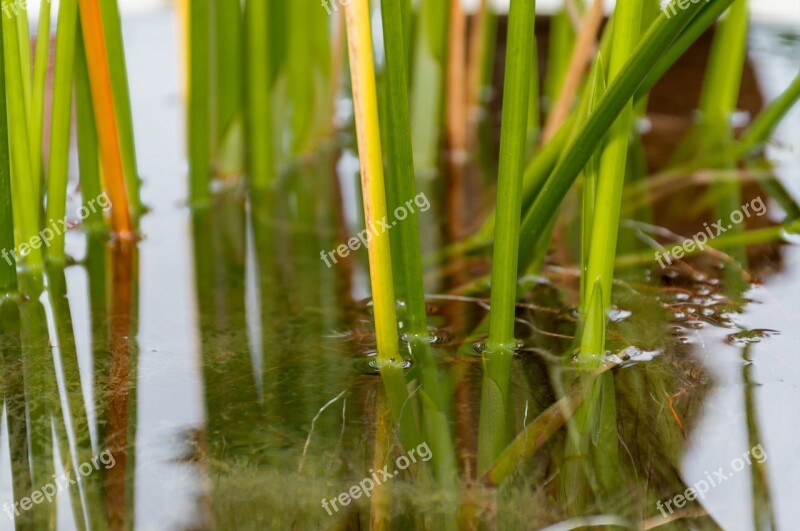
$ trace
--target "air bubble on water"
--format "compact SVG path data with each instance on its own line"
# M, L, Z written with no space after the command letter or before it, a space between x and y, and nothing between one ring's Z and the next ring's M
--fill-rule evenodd
M616 307L612 307L608 313L608 317L611 322L620 322L626 319L632 315L632 311L621 309Z
M800 234L791 232L785 229L781 231L781 238L786 242L800 245Z

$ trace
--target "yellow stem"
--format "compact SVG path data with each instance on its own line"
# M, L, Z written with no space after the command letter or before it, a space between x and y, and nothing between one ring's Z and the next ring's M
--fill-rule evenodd
M350 68L360 167L366 229L373 234L368 249L379 365L394 361L399 362L398 349L398 340L389 235L382 227L381 222L388 223L378 112L377 93L375 77L368 0L352 0L346 7L345 12L350 63Z

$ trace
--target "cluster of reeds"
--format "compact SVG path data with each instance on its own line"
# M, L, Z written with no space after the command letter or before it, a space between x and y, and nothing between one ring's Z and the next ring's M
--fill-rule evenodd
M375 365L383 380L386 401L375 405L379 428L373 465L379 469L392 453L383 444L398 425L400 445L409 448L427 440L433 452L433 477L444 489L454 486L460 471L488 486L501 485L526 458L566 424L561 481L569 510L581 515L594 491L620 489L617 409L629 406L608 361L608 314L618 296L612 289L620 267L652 255L652 250L619 235L627 198L636 203L647 191L648 171L641 161L641 136L635 123L645 115L650 89L687 49L727 11L728 15L717 25L695 129L657 180L666 181L708 167L729 176L755 162L752 156L800 95L800 77L739 135L731 127L745 55L748 17L746 0L722 0L693 4L667 18L655 1L621 0L604 27L600 1L571 4L552 19L546 68L539 68L534 0L510 0L505 51L499 160L487 173L497 175L495 209L481 226L431 258L443 267L491 249L490 310L485 320L460 326L461 334L481 337L482 378L476 460L458 454L449 417L452 397L466 377L458 366L443 379L426 310L422 252L431 250L416 212L372 240L367 251L377 352ZM321 186L335 197L337 186L323 170L310 178L297 172L329 140L346 146L353 128L360 167L364 226L376 225L422 191L441 199L453 235L463 234L463 220L470 218L469 165L486 121L499 17L485 0L470 25L460 3L351 0L328 11L312 0L287 2L191 0L185 4L190 194L195 211L196 268L201 307L215 312L214 278L244 278L204 237L220 230L207 208L215 200L227 209L225 196L215 197L213 182L247 175L262 292L283 273L269 269L279 239L273 218L283 213L307 225L338 222L335 207L322 211L308 190ZM82 198L89 199L107 193L112 205L109 220L99 213L83 221L90 234L86 261L92 284L93 328L98 349L110 352L112 376L128 381L135 291L133 239L141 207L119 19L115 1L64 0L60 7L49 135L44 135L50 13L43 9L33 55L28 47L26 14L3 18L0 61L0 248L29 248L16 263L0 260L0 286L5 359L17 356L30 366L46 365L46 318L37 299L47 280L62 354L72 341L63 270L66 259L63 233L42 245L42 230L65 216L73 100ZM529 288L524 279L540 272L554 238L577 233L574 257L580 271L579 318L573 344L561 352L572 377L553 376L559 400L541 406L537 417L515 431L511 405L513 366L518 353L518 302ZM727 247L740 268L729 275L735 280L746 263L744 243L779 238L782 230L797 230L797 209L774 181L764 185L788 213L782 226L752 231L742 228L714 242ZM317 255L316 240L299 234L293 237L297 270L308 276L303 286L336 284L336 271L315 271L306 260ZM741 204L739 182L726 177L711 187L721 213ZM224 349L228 314L221 311L202 338L208 353ZM454 525L456 513L469 520L478 508L467 499L445 505L443 525ZM371 500L376 528L389 521L391 501L380 488ZM105 299L104 235L112 231L112 299ZM341 93L352 93L352 123L334 120ZM285 305L262 295L261 315L267 324ZM120 452L126 445L126 430L111 426L111 445ZM31 454L38 463L48 461L47 434ZM485 291L484 283L464 279L453 291ZM127 409L125 388L111 395L113 410ZM293 304L312 304L317 295L301 290ZM29 389L54 389L54 382L33 380ZM292 189L293 207L280 204L287 188ZM381 32L376 37L374 10L379 8ZM53 399L43 406L45 413L59 410ZM234 310L244 305L239 296L227 302ZM644 224L648 212L629 214ZM214 357L208 354L206 367L214 374ZM330 328L328 321L318 324L321 335ZM46 158L43 137L51 138Z
M139 198L139 181L133 139L132 120L118 7L115 1L100 2L69 0L60 5L55 47L51 47L50 3L41 8L34 49L29 46L28 17L24 7L12 16L4 16L2 22L2 94L0 127L2 162L0 187L5 205L2 231L6 250L15 252L15 264L4 263L9 278L2 287L3 292L15 291L10 285L12 273L21 273L25 295L35 296L41 288L45 262L63 265L65 261L64 230L57 223L66 218L70 149L72 145L73 105L76 109L76 135L80 164L80 187L85 203L106 193L111 203L109 219L95 210L84 220L87 227L97 230L107 226L119 240L133 240L142 208ZM54 50L52 91L47 91L51 49ZM52 105L50 117L45 116L48 102Z
M642 139L637 123L645 116L650 90L698 38L717 23L695 130L658 179L675 179L702 168L734 170L748 162L800 95L800 77L744 131L734 134L730 117L736 110L747 39L747 0L718 0L691 4L668 15L655 0L620 0L605 25L601 1L567 3L552 20L545 68L539 67L534 0L510 0L505 50L499 164L487 172L497 176L495 208L480 228L431 256L440 266L491 249L491 311L473 333L485 336L481 346L483 373L477 471L488 483L498 484L533 447L527 437L555 431L570 417L568 452L588 456L590 440L602 432L600 452L617 455L614 379L606 364L608 315L613 305L615 270L653 251L639 242L620 241L620 220L628 201L647 193L648 169L642 162ZM246 174L253 193L273 189L294 174L285 170L315 151L326 137L347 144L331 127L344 65L348 65L365 226L374 225L421 190L445 191L441 208L450 224L473 218L464 170L485 127L499 17L484 0L470 25L459 1L355 0L321 7L312 0L269 4L248 0L243 4L196 0L188 2L188 117L191 196L199 207L211 198L211 182L234 173ZM449 392L440 385L426 317L421 242L430 241L414 212L391 230L374 238L368 250L378 365L403 445L414 445L423 438L434 441L438 479L447 484L455 475L452 435L445 419ZM573 235L581 276L578 329L574 343L563 355L582 370L577 387L565 381L565 397L514 439L508 413L512 366L518 346L515 329L518 299L526 293L520 279L540 272L555 235ZM790 214L779 229L745 232L714 242L721 247L778 236L781 230L797 228L797 217ZM411 358L425 393L418 413L411 409L403 358ZM732 179L713 185L723 210L740 204L737 182ZM588 480L583 460L565 463L567 487L579 492ZM609 464L599 481L611 490L620 481ZM484 291L486 283L473 281L456 288L465 294ZM348 62L343 61L342 31L346 32ZM577 215L570 217L565 204L578 203ZM776 198L786 196L773 186Z
M17 502L51 479L56 470L55 451L61 455L61 465L70 471L93 456L78 363L64 269L70 262L65 246L66 229L81 226L88 238L84 263L89 274L93 357L98 396L109 398L99 421L102 444L123 461L128 444L128 397L131 369L129 337L133 336L135 239L142 208L119 10L116 0L63 0L59 6L57 28L51 28L51 2L42 2L35 41L31 44L28 15L24 1L0 17L0 252L0 360L3 374L2 393L11 439L13 493ZM125 520L125 465L120 469L86 481L86 496L71 492L71 506L77 522L98 526L101 520L119 524ZM54 527L56 514L44 505L17 516L17 528ZM70 156L74 145L78 155L79 176L70 176ZM75 213L67 212L69 195L84 206ZM50 44L55 29L55 46Z

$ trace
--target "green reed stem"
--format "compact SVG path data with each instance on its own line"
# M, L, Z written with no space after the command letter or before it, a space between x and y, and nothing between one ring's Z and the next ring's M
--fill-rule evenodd
M218 144L223 143L235 119L242 109L242 67L241 63L242 51L242 15L240 2L233 2L229 0L213 0L213 17L215 40L215 71L216 87L215 100L217 133L215 137ZM267 19L264 17L258 21L258 26L263 30ZM260 2L262 11L268 9L269 2ZM263 63L260 68L266 68L269 63ZM251 8L252 0L247 5ZM262 36L267 39L268 34Z
M31 171L34 178L34 194L37 198L41 198L40 193L43 180L42 168L44 116L45 106L45 87L47 75L49 68L51 4L50 2L42 2L40 8L36 41L32 93L31 116Z
M730 9L726 18L718 25L712 47L699 107L704 125L712 130L714 139L719 135L729 138L730 134L725 132L729 129L728 122L731 114L736 108L738 102L742 76L744 68L747 39L748 13L746 0L735 0ZM717 147L718 143L706 137L703 141L707 147Z
M16 291L16 263L13 258L9 258L9 252L15 247L14 232L14 225L12 213L12 193L11 172L9 152L9 136L6 97L0 97L0 254L0 299L9 293ZM6 95L5 59L3 35L3 24L0 22L0 95Z
M540 109L541 99L538 66L538 44L534 39L534 49L531 55L531 78L529 86L529 99L527 125L527 140L526 159L530 158L536 151L536 147L541 131L541 107Z
M408 87L406 71L406 59L401 0L382 0L383 35L386 58L384 85L387 101L387 132L386 155L387 184L390 190L388 206L390 213L405 210L408 214L407 218L399 222L395 229L400 245L398 252L404 280L408 322L408 334L424 339L429 337L426 317L420 247L418 207L412 202L417 195L411 141Z
M733 144L733 130L730 120L737 107L746 57L748 29L748 17L747 0L735 0L724 19L719 23L715 31L699 106L701 120L696 130L700 137L697 143L701 154L723 152ZM741 183L736 180L723 180L711 184L710 191L714 199L714 210L718 216L726 216L741 205ZM742 247L730 251L742 267L747 267L746 250ZM732 158L720 161L720 167L724 169L735 169L736 161ZM744 226L736 225L731 230L738 232L744 230ZM727 270L726 274L739 275L734 271Z
M289 23L287 64L289 99L291 103L291 110L292 151L295 155L302 152L307 146L313 119L314 100L313 51L311 40L306 32L310 22L309 9L316 9L309 0L293 0L288 7L288 17Z
M612 126L605 147L601 155L589 248L589 256L586 274L586 286L599 286L600 292L594 296L588 288L584 295L599 297L601 310L590 315L603 321L586 328L594 330L593 334L584 333L581 346L581 354L584 359L601 359L604 352L604 341L605 315L611 304L611 292L614 270L614 258L616 251L623 188L625 180L629 138L633 120L633 102L628 100L621 113ZM615 22L608 78L613 85L635 48L641 25L642 4L640 0L620 0L615 10ZM582 308L589 309L589 300L582 300Z
M77 0L62 0L59 9L52 102L49 168L47 186L46 220L58 221L66 216L66 200L68 180L73 81L75 72L75 51L77 40L78 7ZM46 252L48 261L60 264L65 263L65 234L61 231L54 231L55 233ZM47 221L48 225L53 222Z
M26 85L30 88L30 79L29 70L22 69L23 59L29 52L20 48L18 23L13 19L2 16L5 63L6 90L5 94L8 112L9 151L11 156L13 211L18 266L25 272L26 282L22 289L30 295L36 295L41 291L43 262L40 246L30 245L38 234L40 201L37 195L31 168L29 119L25 95Z
M270 14L269 4L260 0L248 0L245 9L245 17L247 37L247 102L248 110L246 119L247 131L247 153L251 186L257 190L264 189L274 181L275 176L272 134L272 117L271 100L269 20Z
M512 0L509 15L509 35L506 55L508 59L505 76L498 176L497 209L493 255L490 330L487 347L490 351L514 347L514 324L516 292L517 260L519 237L522 181L525 151L531 61L533 49L533 21L535 14L535 4L533 0Z
M23 73L22 80L24 104L24 111L26 115L26 123L28 138L28 145L32 156L38 156L38 149L32 144L33 132L32 101L32 89L31 40L28 23L27 4L18 4L19 10L19 14L14 17L16 24L16 36L19 51L18 58L20 68Z
M557 101L569 66L570 60L576 37L575 27L566 8L562 8L551 18L551 37L547 60L547 70L544 77L544 94L551 107Z
M102 190L99 162L99 142L91 96L91 92L85 48L83 42L83 34L80 30L80 20L78 20L78 28L76 37L75 72L75 99L78 160L81 192L83 196L91 198L101 196ZM83 227L85 231L99 233L107 228L102 211L94 211L90 211L88 215L83 221Z
M188 132L190 175L190 201L196 206L206 206L211 200L210 184L212 179L211 158L211 74L211 37L210 0L192 0L189 4L189 43Z
M588 269L591 244L591 239L597 195L597 187L600 171L601 155L605 151L603 143L601 148L593 155L584 171L582 197L581 228L581 251L580 255L581 273L580 299L582 303L588 300L589 283ZM592 82L587 105L589 115L593 111L598 102L605 93L606 87L605 69L603 63L602 56L598 55L593 71Z
M506 58L499 164L495 234L492 264L491 310L489 317L489 335L483 359L484 373L480 420L478 468L480 472L486 470L506 445L508 428L506 411L511 365L515 346L514 330L522 181L525 155L532 58L534 47L535 0L511 0L509 15L509 29Z
M212 53L214 78L213 85L214 130L213 135L214 166L217 174L222 178L241 175L245 170L246 163L245 159L244 122L246 118L244 113L245 97L244 89L246 81L244 77L246 56L244 52L245 38L245 22L243 18L242 3L229 0L212 0L212 20L214 40ZM271 2L262 2L268 7Z
M420 2L418 8L417 26L414 50L411 98L411 117L412 143L416 166L419 172L431 173L436 172L440 139L442 99L444 76L442 61L446 39L448 2L443 0L434 2Z
M406 72L405 32L403 28L403 0L382 0L383 37L386 60L384 83L387 125L386 164L388 186L392 193L388 194L389 210L405 209L409 215L395 227L399 244L398 263L404 272L403 278L406 301L406 337L418 367L423 387L420 391L422 410L428 440L432 447L435 475L442 485L451 485L457 474L456 462L447 417L447 397L442 393L436 364L431 352L425 305L417 206L413 201L416 196L416 188L411 140L408 88Z
M134 228L138 227L138 218L145 212L141 201L140 192L141 182L136 155L132 110L127 70L119 9L117 0L101 0L101 11L107 54L108 54L111 83L115 112L117 120L117 132L120 145L125 183L131 218Z

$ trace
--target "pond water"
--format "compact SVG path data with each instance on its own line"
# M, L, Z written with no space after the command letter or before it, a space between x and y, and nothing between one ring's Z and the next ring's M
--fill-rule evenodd
M592 423L586 451L571 446L574 427L558 430L558 406L573 371L561 361L575 331L576 269L558 259L569 254L568 244L558 243L540 276L529 278L519 308L510 419L529 450L498 489L475 471L481 388L480 332L472 332L487 314L488 292L457 287L486 273L486 259L469 257L427 270L430 322L436 333L433 367L412 366L410 409L427 423L428 436L392 455L397 440L381 382L363 363L375 349L367 292L366 255L327 268L318 255L344 241L343 224L352 230L356 219L341 218L336 198L341 194L345 212L358 212L353 151L327 150L288 172L275 196L247 199L235 185L220 191L211 209L193 214L188 207L181 72L175 17L161 13L133 19L125 29L144 200L153 210L141 220L142 240L132 249L109 250L78 232L69 235L69 251L80 262L49 278L50 294L21 311L22 337L58 338L18 352L4 344L2 427L0 431L0 505L0 529L13 529L14 494L57 485L52 503L39 503L17 516L16 529L358 529L370 527L370 515L385 514L395 529L540 529L603 525L642 529L794 529L800 526L797 485L800 480L800 326L800 238L795 235L747 249L748 271L737 269L727 255L715 254L663 269L639 252L649 228L627 223L620 254L632 259L618 269L614 321L608 334L614 368L600 376L602 391L615 395L611 429L603 417ZM751 61L765 101L776 97L796 73L800 50L798 34L758 25L751 36ZM794 198L799 198L800 109L792 110L767 151L778 178ZM688 235L712 218L712 209L686 213L679 199L702 191L691 187L656 206L657 224ZM749 184L742 192L748 202L761 196L769 207L761 226L778 223L784 215L762 188ZM440 233L442 224L432 208L423 220L423 230ZM104 303L106 291L116 300L137 300L130 312ZM63 488L55 478L70 473L81 482ZM703 494L696 500L675 499L691 486ZM93 471L84 475L81 466L95 456ZM382 478L387 488L365 495ZM543 417L556 423L548 437ZM63 279L69 299L57 297ZM726 249L731 257L746 250Z

